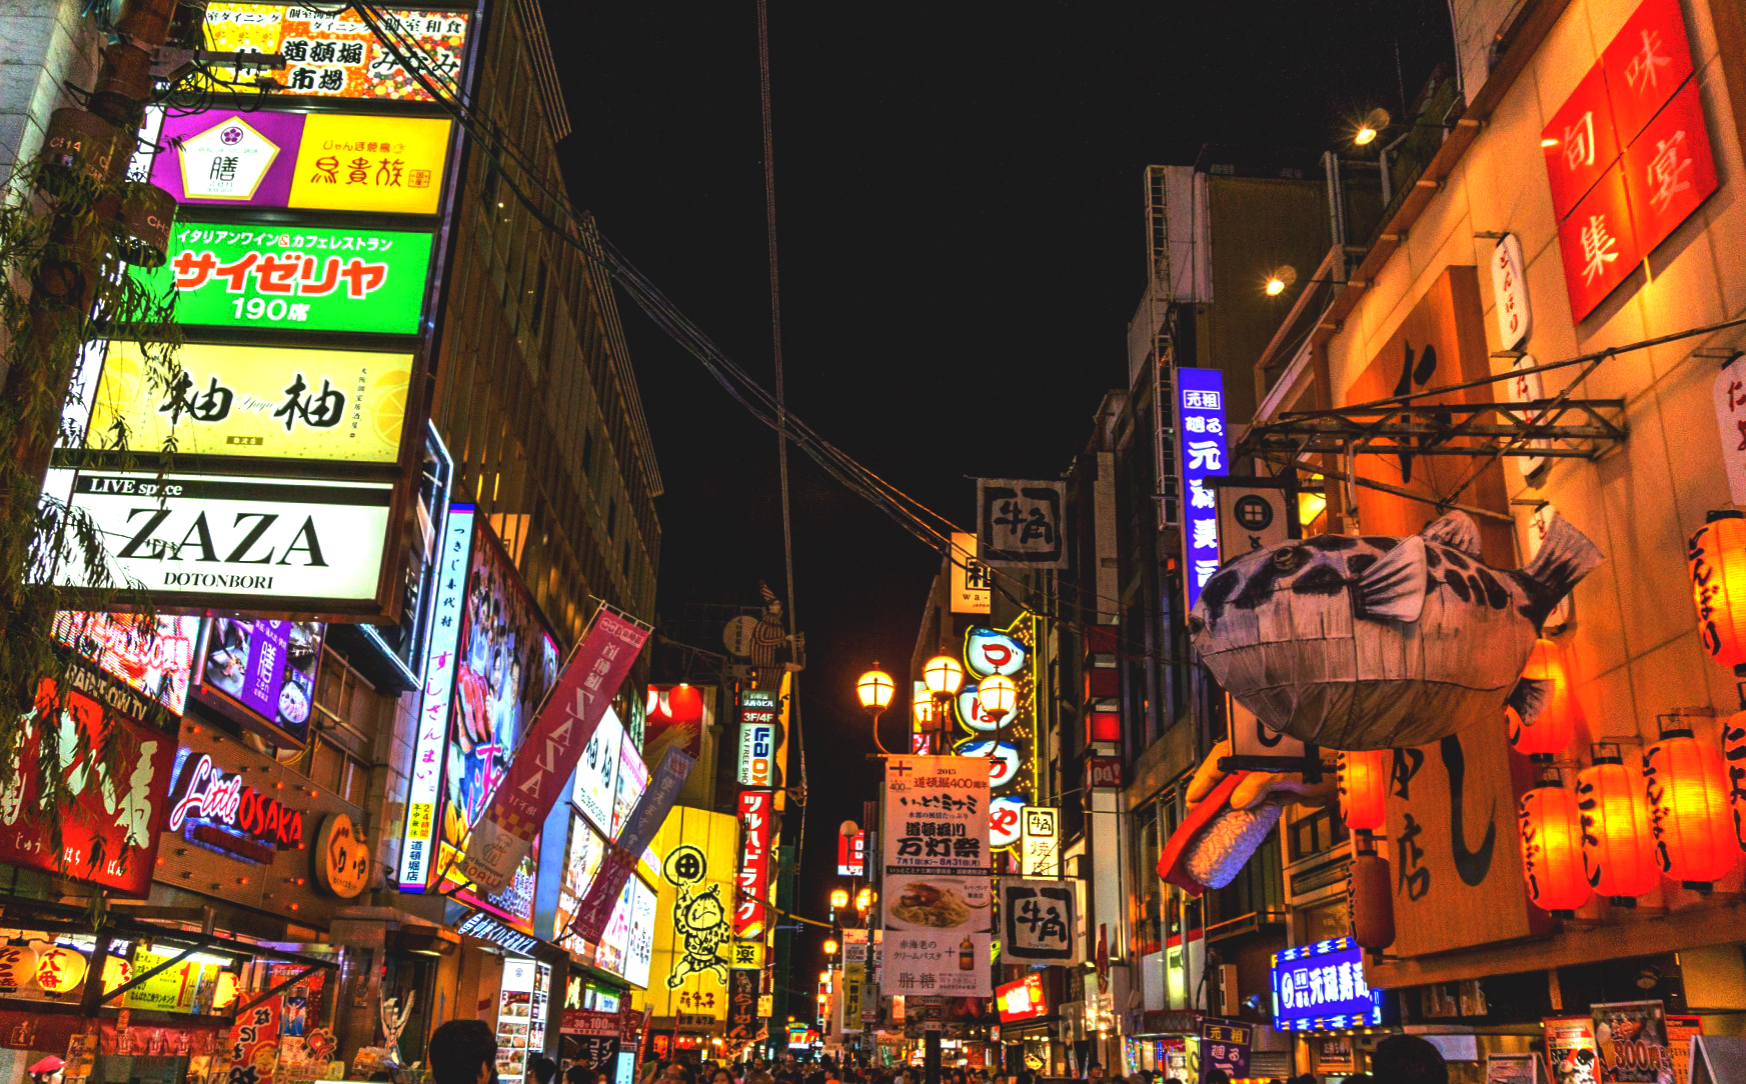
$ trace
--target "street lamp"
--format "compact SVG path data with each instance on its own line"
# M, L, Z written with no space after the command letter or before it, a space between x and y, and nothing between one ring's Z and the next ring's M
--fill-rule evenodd
M870 887L863 886L855 896L856 909L864 915L871 909L873 898L873 893Z
M823 947L827 957L836 955L840 947L839 942L833 937L826 940Z
M1011 678L1000 674L994 674L983 680L977 687L977 696L986 710L995 714L1004 714L1011 711L1016 704L1017 688Z
M833 890L830 895L830 904L833 911L842 909L848 906L850 897L847 889L840 887Z
M857 681L856 689L861 706L872 716L872 729L876 745L882 754L890 755L880 740L878 726L880 716L891 702L895 689L894 681L889 675L877 669L877 661L875 668L863 674Z
M925 687L935 696L954 696L962 686L964 675L962 666L955 657L942 653L930 659L924 664L923 673Z

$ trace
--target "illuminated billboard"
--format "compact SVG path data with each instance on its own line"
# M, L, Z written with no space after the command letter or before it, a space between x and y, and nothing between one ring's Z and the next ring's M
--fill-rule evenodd
M432 234L361 227L332 228L308 226L179 222L173 228L166 264L153 270L135 266L130 273L154 291L175 291L176 319L179 324L295 331L334 331L412 335L419 333L433 242Z
M300 746L307 740L315 699L315 683L325 630L322 622L273 620L236 615L214 615L205 648L197 697L280 745Z
M178 715L184 712L202 620L197 616L158 615L154 624L142 615L76 611L62 611L56 614L53 631L56 638L134 690L156 698L162 706Z
M646 992L632 995L636 1008L651 1007L653 1017L676 1018L679 1025L719 1026L727 1016L729 958L739 825L736 817L682 806L673 808L651 847L659 867L651 965Z
M485 520L476 529L468 576L444 781L438 871L452 885L459 849L490 800L495 783L506 775L534 714L559 673L559 649L514 566ZM461 891L457 897L498 915L523 932L532 932L537 854L537 840L504 891L480 901Z
M224 110L163 116L158 139L163 148L152 161L149 180L172 194L182 204L419 214L437 214L450 141L451 121L445 118Z
M180 372L167 380L162 362L150 358L137 343L109 342L85 440L91 449L127 448L143 452L161 450L173 436L177 454L387 464L398 461L408 404L408 390L415 359L411 353L303 349L242 345L185 344L173 355Z
M111 583L135 580L164 608L191 608L225 600L240 609L375 612L382 594L385 543L389 533L394 482L291 479L128 471L82 470L72 475L68 501L112 541L104 557ZM73 588L94 586L97 573L73 556L54 569L54 582Z
M206 48L216 52L254 52L283 56L284 70L243 69L240 78L249 80L263 74L278 80L290 95L380 101L428 102L432 99L352 9L333 11L265 3L213 2L205 11ZM411 39L414 62L440 87L458 83L470 20L468 13L396 10L374 12L385 27ZM240 77L236 69L220 66L216 74L229 81Z

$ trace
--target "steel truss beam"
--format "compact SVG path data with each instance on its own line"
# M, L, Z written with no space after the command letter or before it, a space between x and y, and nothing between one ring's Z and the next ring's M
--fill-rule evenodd
M1232 453L1240 457L1282 452L1294 456L1309 454L1497 457L1592 458L1627 437L1623 400L1546 398L1528 402L1401 404L1282 414L1279 421L1252 427Z

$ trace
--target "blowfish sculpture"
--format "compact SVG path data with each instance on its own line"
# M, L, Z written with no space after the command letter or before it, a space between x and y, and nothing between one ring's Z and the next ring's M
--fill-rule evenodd
M1522 570L1493 570L1481 561L1478 529L1466 514L1454 511L1407 538L1323 535L1257 550L1230 562L1209 579L1188 621L1192 643L1221 685L1271 729L1336 750L1366 750L1424 745L1483 721L1498 721L1507 702L1530 725L1549 699L1551 682L1521 677L1542 623L1554 607L1604 558L1586 536L1556 513L1536 557Z
M1437 741L1477 722L1499 722L1506 704L1531 724L1551 696L1551 682L1521 677L1541 625L1554 607L1604 558L1585 535L1556 514L1535 559L1518 571L1495 570L1481 562L1478 529L1466 514L1454 511L1409 538L1325 536L1279 544L1240 556L1210 578L1188 620L1192 643L1222 686L1271 729L1329 748L1351 750L1411 747ZM1221 745L1203 763L1189 788L1190 812L1165 847L1158 875L1194 894L1229 883L1290 803L1330 801L1331 780L1312 788L1293 775L1247 772L1225 775L1215 765L1230 749Z

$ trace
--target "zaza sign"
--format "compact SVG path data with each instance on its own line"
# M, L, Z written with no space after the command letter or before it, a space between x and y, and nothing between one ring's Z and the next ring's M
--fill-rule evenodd
M392 482L324 481L107 471L80 471L71 483L70 505L87 514L109 540L109 571L114 581L136 580L165 607L186 606L221 598L247 609L272 608L273 599L299 610L373 610L383 581L384 545L389 530ZM92 571L73 560L57 569L56 582L73 587L92 586Z

